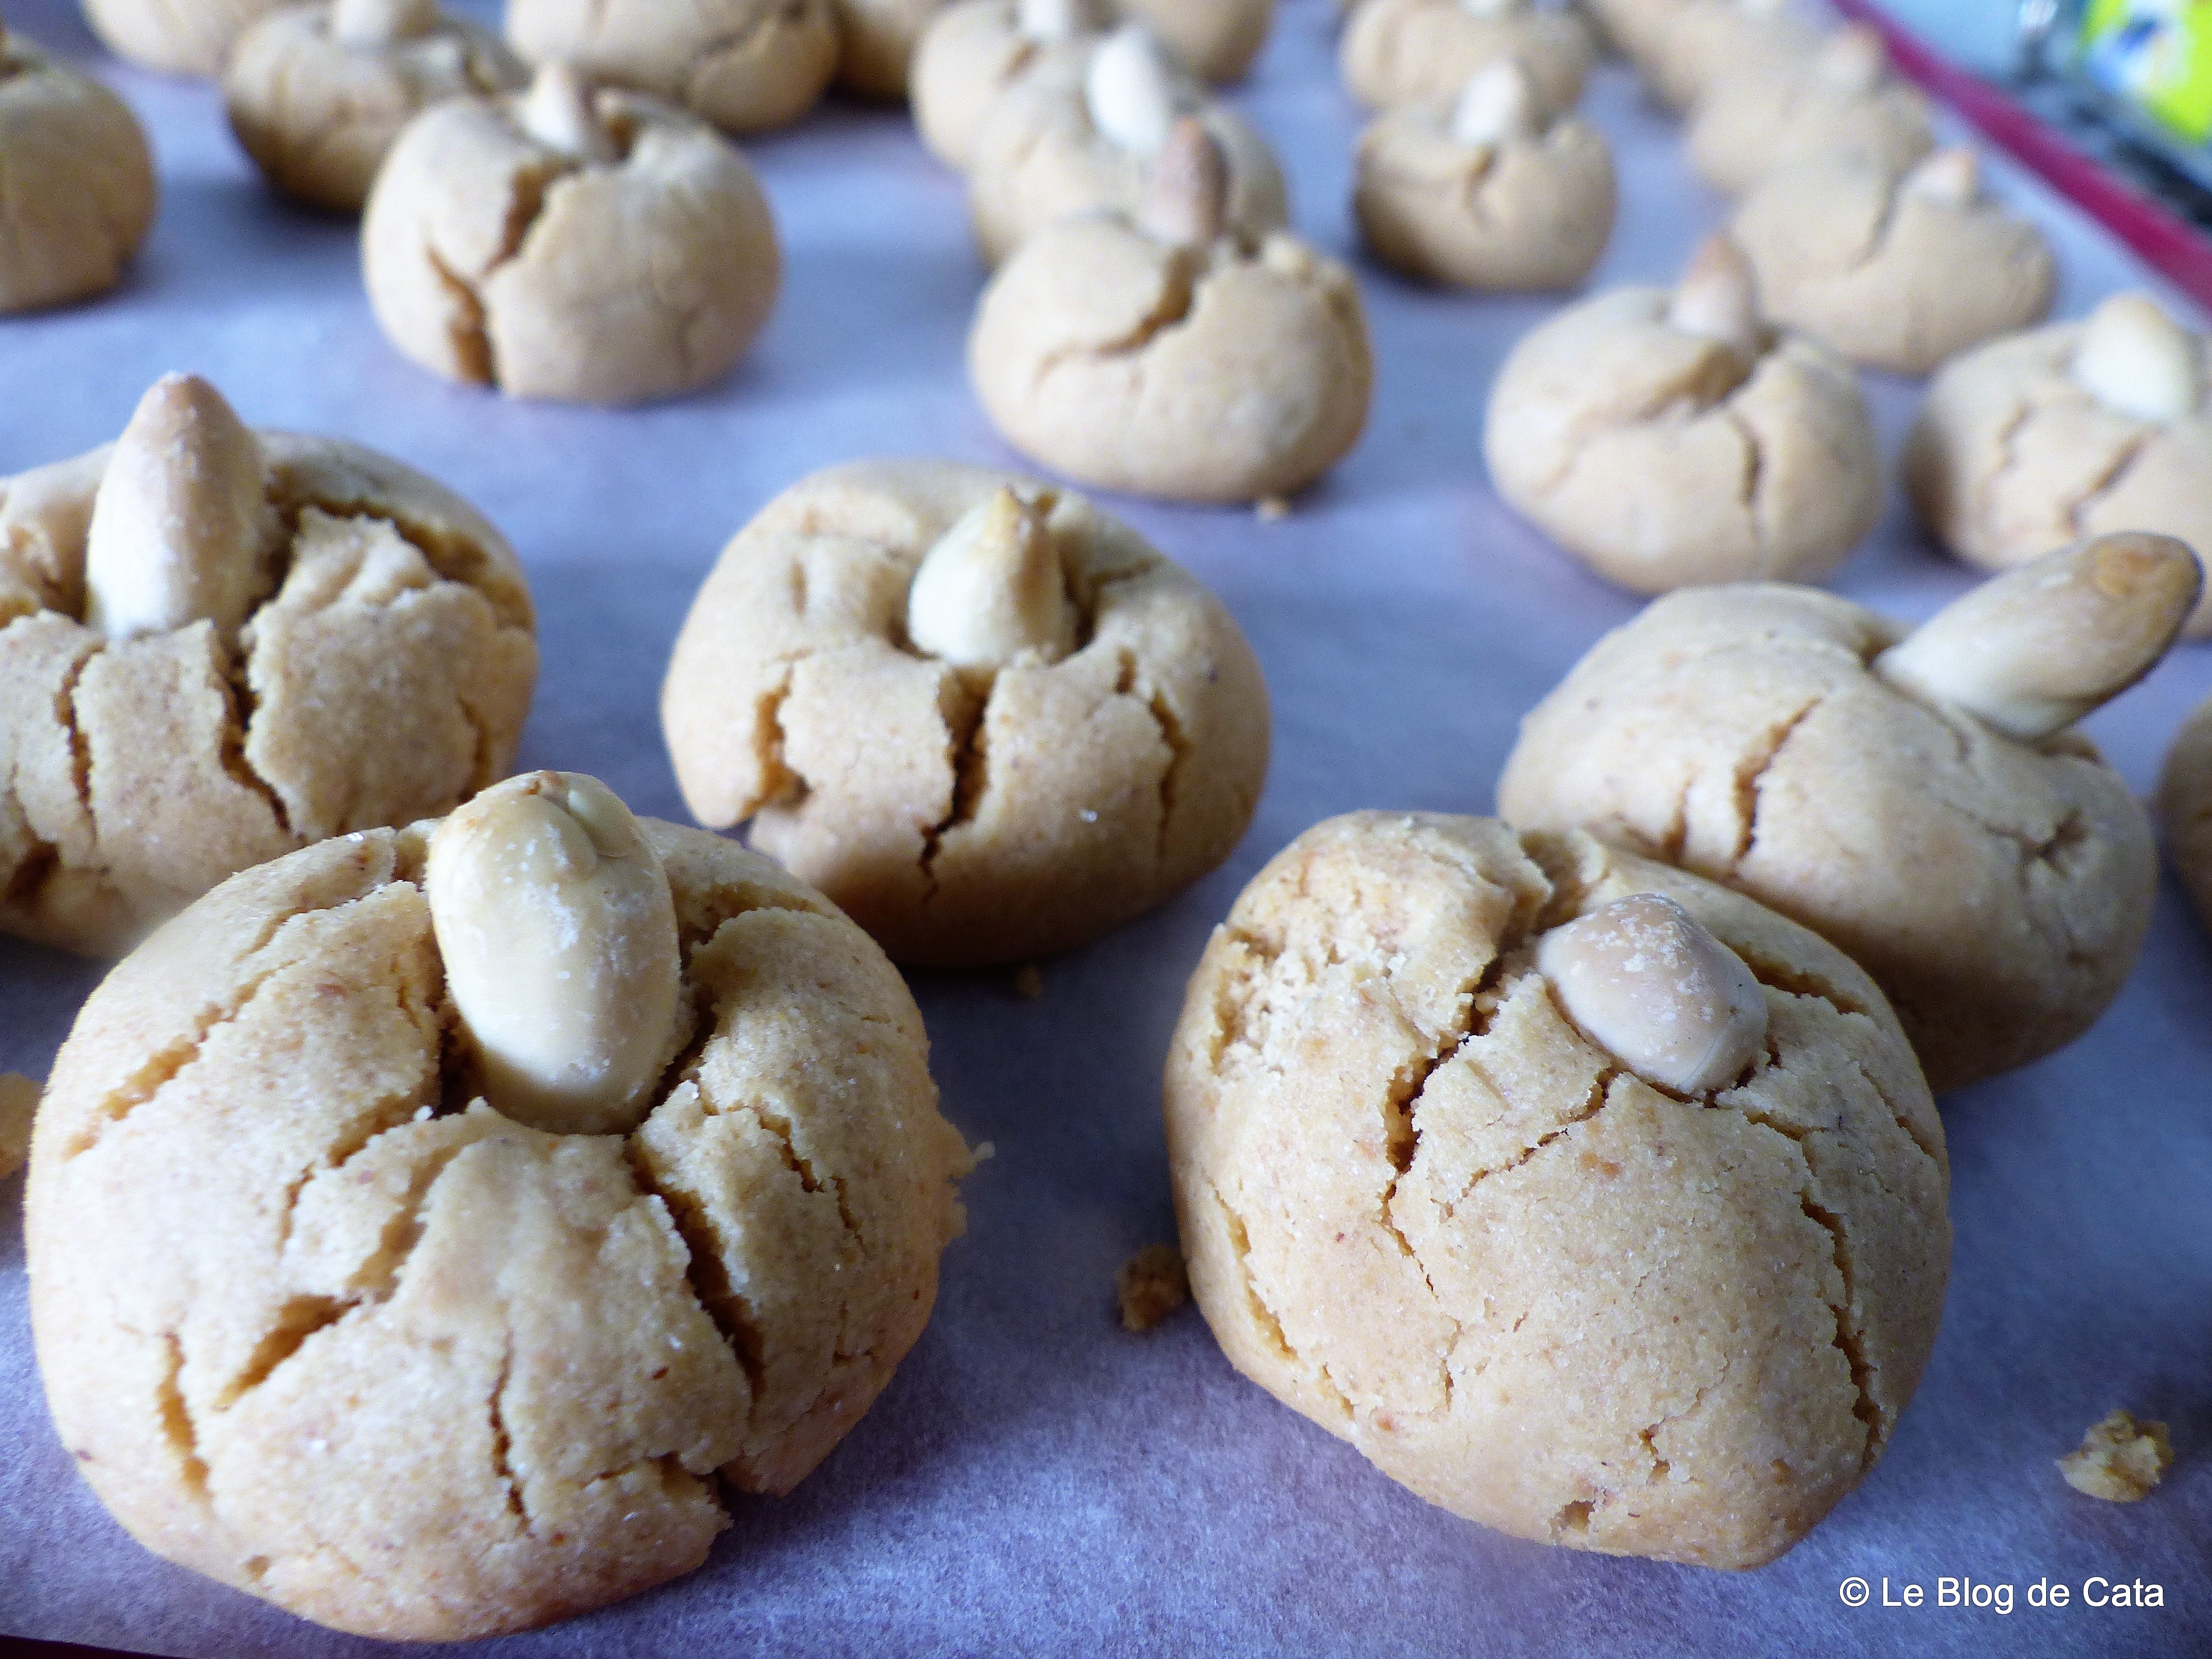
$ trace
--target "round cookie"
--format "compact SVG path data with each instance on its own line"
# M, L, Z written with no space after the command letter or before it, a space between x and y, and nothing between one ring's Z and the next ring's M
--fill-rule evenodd
M172 375L151 389L117 445L0 483L0 931L74 951L103 954L234 872L310 842L445 811L505 772L514 756L538 667L532 602L518 560L495 527L456 495L398 462L342 440L248 429L204 381Z
M463 20L441 15L434 0L332 0L331 3L288 8L260 20L240 34L222 75L222 88L229 122L240 143L275 189L314 206L349 214L362 210L380 167L406 125L432 105L451 98L515 91L527 82L526 71L495 38Z
M108 49L140 66L167 74L210 78L219 75L234 40L252 22L297 0L82 0L87 20Z
M1102 36L1106 13L1103 0L962 0L939 15L921 38L913 62L910 95L916 125L926 145L942 161L964 173L974 163L977 134L989 112L1009 88L1039 74L1079 75Z
M1194 118L1212 136L1227 165L1224 221L1238 236L1255 241L1289 223L1288 191L1279 165L1260 132L1171 64L1149 35L1132 26L1098 44L1077 64L1032 76L994 101L975 130L969 199L975 234L987 262L997 266L1035 234L1060 221L1105 210L1136 212L1152 188L1170 134L1179 118Z
M335 1629L390 1638L453 1640L515 1631L588 1610L696 1569L729 1517L716 1487L782 1493L798 1483L865 1413L930 1316L940 1252L963 1227L954 1183L972 1161L937 1111L920 1015L882 952L819 896L739 847L698 831L636 819L592 780L544 773L501 784L444 822L327 842L228 881L118 967L92 997L58 1058L37 1127L26 1213L33 1337L56 1429L104 1504L143 1545L171 1560ZM596 1133L550 1119L543 1091L601 1105ZM499 1041L516 1028L538 1044L516 1059Z
M2179 732L2165 759L2156 799L2156 809L2168 852L2201 918L2212 926L2212 699L2194 710Z
M838 84L856 95L885 100L902 100L908 96L910 64L920 40L936 15L946 8L951 0L833 0L842 43L837 73Z
M1224 84L1243 79L1265 45L1273 18L1275 0L1117 0L1121 15L1144 24L1193 72L1209 82Z
M534 65L561 60L595 80L630 88L682 106L715 126L735 134L757 132L788 125L813 107L834 76L842 43L833 0L698 0L681 5L654 0L507 0L505 27L510 45Z
M144 134L127 106L104 85L74 70L0 25L0 151L7 168L6 234L0 236L0 315L78 301L112 289L144 240L155 217L157 191L153 161Z
M1602 255L1614 222L1618 193L1610 149L1598 131L1572 116L1545 122L1525 71L1509 58L1477 73L1456 100L1408 104L1384 112L1363 134L1358 146L1354 210L1363 236L1377 258L1407 274L1476 289L1528 290L1570 288L1582 281Z
M1998 339L1947 363L1933 380L1903 452L1904 482L1919 514L1946 548L1974 566L1999 570L2035 557L2079 536L2142 529L2174 536L2203 552L2212 546L2212 370L2204 338L2182 328L2147 296L2136 293L2107 299L2086 322L2069 322ZM2189 622L2191 636L2212 635L2212 602Z
M1711 88L1789 75L1814 52L1820 38L1788 0L1688 0L1668 9L1661 25L1636 34L1631 54L1646 88L1663 105L1679 113L1693 108Z
M1499 811L1530 829L1579 829L1737 889L1831 939L1881 984L1939 1092L2027 1063L2068 1043L2093 1024L2118 993L2142 947L2155 885L2155 848L2143 807L2072 725L2148 671L2170 644L2202 586L2196 559L2184 545L2161 538L2117 535L2064 550L1975 589L1915 631L1820 591L1778 586L1716 588L1671 595L1603 640L1527 719L1498 788Z
M1805 161L1768 175L1738 207L1730 232L1753 264L1763 312L1778 324L1802 331L1856 362L1905 374L1925 374L1964 349L2042 319L2057 288L2055 264L2048 242L2036 225L2010 215L1983 192L1975 152L1962 149L1942 151L1901 175L1860 158L1837 155Z
M1251 821L1268 768L1269 704L1257 664L1232 618L1191 576L1088 502L1002 473L939 463L884 461L841 466L800 483L773 502L730 544L696 600L674 651L661 701L664 729L686 803L701 823L723 829L750 819L750 842L826 891L903 964L957 968L1021 962L1082 945L1162 902L1226 859Z
M1902 173L1936 149L1927 98L1917 88L1890 76L1881 37L1868 27L1856 26L1837 31L1808 57L1770 65L1766 72L1718 83L1700 100L1690 119L1686 139L1692 164L1705 181L1728 195L1741 195L1774 172L1803 161L1825 156L1857 156L1893 173Z
M1342 76L1352 94L1370 109L1455 96L1475 73L1503 58L1515 58L1527 69L1545 110L1561 113L1577 104L1596 50L1589 31L1578 18L1565 11L1536 9L1527 0L1364 0L1350 16L1340 51Z
M1565 309L1522 338L1499 372L1486 416L1484 449L1496 488L1510 504L1605 577L1642 593L1752 578L1816 579L1837 568L1872 528L1880 514L1883 484L1876 438L1853 371L1823 346L1760 324L1747 264L1724 235L1702 246L1674 289L1626 287Z
M1699 0L1577 0L1576 9L1593 31L1599 46L1609 46L1635 64L1640 70L1664 44L1664 37Z
M542 68L527 94L502 100L458 99L433 109L407 127L379 177L363 222L363 262L371 305L388 338L412 361L451 380L489 385L516 397L617 404L672 396L714 383L734 365L765 324L781 283L781 256L769 209L750 168L732 144L696 118L643 94L587 88L561 64Z
M1879 1459L1922 1374L1941 1319L1950 1249L1944 1133L1902 1032L1874 984L1838 950L1734 892L1577 836L1518 832L1495 820L1364 811L1310 830L1260 872L1213 936L1191 982L1165 1070L1164 1105L1171 1177L1194 1295L1235 1367L1432 1504L1514 1535L1583 1549L1737 1569L1771 1561L1803 1537Z

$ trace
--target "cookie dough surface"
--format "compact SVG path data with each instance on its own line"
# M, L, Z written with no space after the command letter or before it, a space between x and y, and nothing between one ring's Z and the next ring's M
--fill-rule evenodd
M1888 75L1878 39L1846 30L1807 57L1770 66L1765 73L1722 82L1712 88L1691 116L1686 137L1692 167L1707 183L1727 195L1742 195L1768 175L1798 162L1826 156L1855 156L1893 172L1903 172L1936 148L1927 98L1917 88Z
M1565 9L1538 9L1516 0L1507 0L1498 17L1483 16L1460 0L1362 0L1347 21L1340 51L1345 84L1370 109L1452 95L1477 71L1507 57L1516 58L1528 72L1547 111L1565 112L1577 103L1596 50L1589 31L1578 17Z
M1902 1034L1872 983L1838 951L1740 896L1580 837L1519 834L1492 820L1360 812L1309 830L1261 872L1215 934L1192 981L1166 1068L1165 1112L1176 1204L1195 1297L1235 1366L1432 1503L1514 1534L1574 1547L1736 1568L1771 1560L1807 1533L1879 1458L1924 1365L1940 1318L1950 1249L1943 1133ZM1609 902L1644 891L1668 895L1740 957L1759 979L1769 1036L1742 1079L1705 1097L1662 1093L1590 1042L1564 1013L1531 958L1541 935Z
M143 133L127 106L106 87L64 65L21 37L0 28L0 315L63 304L111 290L145 239L155 216L157 191L153 161Z
M842 43L834 0L702 0L684 6L653 0L508 0L505 25L509 42L529 62L565 59L587 76L636 88L683 106L724 131L745 134L775 128L796 120L815 105L836 72Z
M702 832L647 823L673 890L698 1037L666 1077L648 1119L629 1136L553 1135L514 1123L454 1091L452 1015L421 880L427 825L331 841L229 882L125 963L93 996L58 1062L35 1146L27 1216L33 1327L56 1428L102 1501L143 1543L170 1559L336 1628L386 1638L452 1640L519 1629L586 1610L694 1569L728 1520L719 1489L788 1491L864 1414L930 1316L939 1253L963 1224L952 1184L969 1166L963 1142L937 1115L921 1020L897 974L848 921L765 860Z

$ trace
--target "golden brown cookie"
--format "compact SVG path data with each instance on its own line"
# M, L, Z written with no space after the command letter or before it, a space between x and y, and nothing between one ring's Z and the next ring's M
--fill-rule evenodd
M399 463L342 440L248 429L205 381L172 375L150 390L118 445L0 482L0 933L95 954L119 949L144 923L195 898L234 872L321 839L441 812L504 773L514 757L538 666L531 598L515 555L494 527L459 497Z
M82 0L87 18L103 42L115 53L142 66L167 74L211 78L220 73L234 40L254 21L297 0Z
M632 817L592 780L544 773L498 787L444 822L327 841L222 886L118 967L90 1000L58 1060L34 1144L26 1219L33 1333L48 1401L62 1441L109 1511L149 1550L319 1623L379 1638L451 1640L514 1631L587 1610L696 1569L729 1518L719 1490L787 1492L865 1413L929 1319L940 1252L963 1225L954 1184L971 1159L937 1111L921 1018L896 969L822 897L731 842ZM544 1127L533 1082L612 1106L596 1133Z
M724 551L679 635L662 697L663 726L688 805L702 823L721 829L749 819L750 842L827 892L903 963L963 967L1020 962L1085 943L1164 900L1225 859L1248 827L1267 774L1270 717L1261 671L1229 613L1189 575L1086 501L1008 475L942 463L880 461L841 466L800 483L769 505Z
M636 89L682 106L723 131L746 134L786 125L811 110L832 79L842 45L833 0L700 0L675 5L663 0L507 0L505 26L510 45L533 64L562 60L594 79Z
M1720 82L1697 104L1686 135L1692 166L1708 184L1729 195L1742 195L1769 174L1797 162L1819 157L1854 156L1899 173L1929 154L1936 147L1927 99L1917 88L1890 75L1880 35L1863 25L1837 31L1807 57L1784 59L1755 75Z
M1520 61L1530 75L1541 105L1547 112L1565 112L1577 103L1595 50L1589 32L1578 17L1565 10L1537 9L1528 0L1363 0L1349 18L1340 51L1344 82L1360 102L1373 109L1455 95L1476 72L1509 56Z
M1731 1568L1770 1561L1807 1534L1879 1459L1921 1376L1941 1319L1950 1249L1944 1133L1902 1031L1873 983L1835 948L1739 895L1580 836L1520 833L1494 820L1365 811L1328 821L1301 836L1256 877L1212 939L1192 981L1165 1069L1165 1115L1175 1195L1195 1298L1237 1369L1433 1503L1509 1534L1578 1548Z
M1503 816L1529 829L1578 829L1731 886L1823 934L1881 983L1938 1091L2027 1064L2085 1032L2115 998L2136 958L2151 915L2157 860L2148 814L2073 725L2159 661L2197 598L2202 574L2186 547L2159 537L2114 536L2066 550L1976 588L1916 630L1815 590L1770 585L1712 588L1670 595L1605 639L1526 720L1498 790Z

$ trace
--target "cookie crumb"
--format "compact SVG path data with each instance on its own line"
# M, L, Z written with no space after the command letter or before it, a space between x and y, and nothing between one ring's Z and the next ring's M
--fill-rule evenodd
M42 1091L40 1085L19 1073L0 1073L0 1180L7 1179L21 1168L27 1158L36 1108Z
M1116 1271L1116 1284L1121 1320L1126 1329L1138 1334L1148 1331L1184 1304L1188 1298L1188 1281L1185 1265L1176 1246L1156 1243L1139 1251Z
M2158 1485L2174 1458L2165 1423L2154 1421L2137 1422L2128 1411L2119 1408L2088 1430L2079 1449L2056 1461L2068 1484L2086 1495L2112 1502L2138 1502Z
M1024 1000L1036 1000L1042 995L1045 987L1044 978L1040 967L1033 963L1018 968L1012 977L1012 988L1016 995Z
M1289 501L1281 496L1267 496L1260 499L1255 505L1255 515L1263 522L1279 522L1291 516L1292 509Z

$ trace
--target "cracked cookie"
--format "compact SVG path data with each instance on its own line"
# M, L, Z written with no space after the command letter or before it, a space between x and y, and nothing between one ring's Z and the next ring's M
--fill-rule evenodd
M1801 161L1824 156L1856 156L1901 173L1935 149L1927 98L1917 88L1891 76L1881 36L1862 25L1838 30L1803 58L1771 65L1763 74L1724 81L1712 87L1691 115L1686 137L1692 164L1705 181L1728 195L1742 195L1770 173Z
M1577 17L1565 10L1540 9L1527 0L1364 0L1351 15L1340 49L1341 72L1346 87L1361 103L1372 109L1454 96L1477 71L1503 58L1516 58L1527 70L1547 112L1565 112L1577 103L1596 50L1588 28Z
M117 445L0 482L0 932L92 954L119 950L146 923L199 896L235 872L324 838L446 811L507 770L530 703L538 664L532 601L516 556L494 527L459 497L399 463L342 440L248 429L205 381L171 375L149 391Z
M103 43L116 54L143 67L171 75L211 78L219 75L234 42L254 21L298 0L82 0L87 19Z
M1238 81L1247 73L1264 46L1273 21L1275 0L1118 0L1121 15L1145 24L1190 70L1211 82L1224 83Z
M1572 1547L1735 1569L1768 1562L1802 1539L1880 1458L1936 1336L1949 1261L1944 1133L1902 1031L1874 984L1835 948L1735 893L1575 835L1522 834L1493 820L1367 811L1328 821L1295 841L1255 878L1212 938L1190 985L1165 1071L1164 1108L1174 1193L1194 1297L1232 1364L1430 1502L1508 1534Z
M841 47L833 0L696 0L681 6L652 0L508 0L505 26L509 44L533 64L564 60L585 76L641 91L683 106L715 126L735 134L757 132L788 125L813 107L833 78Z
M2052 252L2039 228L2008 212L1983 191L1978 158L1970 149L1942 151L1902 175L1859 157L1824 157L1771 173L1734 215L1730 233L1753 263L1762 311L1773 320L1810 335L1854 362L1905 374L1923 375L1972 344L2039 322L2050 309L2057 282Z
M155 216L158 186L144 132L125 102L99 82L76 71L0 25L0 158L4 158L6 191L0 198L0 315L63 304L112 290L146 238Z
M2196 557L2170 538L2121 534L2082 544L1981 585L1914 630L1820 591L1774 585L1708 589L1671 595L1601 641L1524 721L1497 792L1501 814L1529 829L1581 829L1738 890L1820 933L1863 966L1885 990L1938 1091L1986 1078L2050 1054L2087 1030L2116 996L2138 954L2152 912L2157 858L2146 811L2074 724L2146 673L2169 647L2202 586Z
M2212 926L2212 699L2193 710L2175 737L2162 767L2156 799L2156 811L2169 854L2202 920Z
M2202 552L2212 548L2212 416L2205 340L2179 325L2146 295L2130 293L2105 301L2089 318L2001 338L1947 363L1934 379L1903 451L1904 483L1921 516L1948 550L1985 570L2008 568L2081 536L2137 529L2173 535ZM2190 635L2212 635L2212 602L2189 622Z
M1632 23L1624 49L1634 62L1644 87L1662 104L1678 112L1690 111L1714 88L1790 74L1817 50L1820 37L1788 0L1681 0L1655 14L1641 27Z
M727 548L698 596L677 643L661 699L664 728L686 803L701 823L722 829L749 819L750 843L823 889L903 964L959 968L1018 962L1080 945L1157 905L1223 861L1248 828L1267 772L1270 714L1259 666L1229 613L1188 574L1088 502L1002 473L940 463L882 461L841 466L804 481L772 502Z
M1110 210L1136 212L1157 185L1170 135L1182 118L1197 120L1217 144L1226 167L1224 221L1238 234L1254 240L1287 225L1287 188L1279 166L1261 135L1173 64L1143 29L1130 26L1097 45L1079 64L1033 76L998 99L977 127L969 182L969 204L975 238L987 262L996 266L1040 230L1078 216Z
M458 99L432 109L407 127L378 178L362 226L363 266L372 307L389 339L411 360L451 380L490 385L512 396L615 404L672 396L714 383L734 365L767 321L781 279L781 257L769 209L750 168L733 145L696 117L644 94L588 87L562 64L541 68L528 93L504 99Z
M1562 311L1522 338L1499 372L1486 412L1483 446L1494 483L1508 503L1607 579L1643 593L1753 578L1817 579L1838 567L1873 527L1881 509L1882 480L1877 441L1854 371L1822 345L1760 322L1753 280L1741 251L1723 234L1703 245L1674 290L1634 286L1608 292Z
M275 189L312 205L341 212L360 212L382 163L405 125L430 106L456 96L496 94L520 88L528 77L521 64L495 37L466 21L441 14L435 0L333 0L333 3L290 7L261 20L240 34L222 75L222 88L229 122L241 145Z
M1398 270L1427 279L1488 291L1565 289L1580 283L1601 258L1613 230L1617 187L1610 149L1595 129L1572 116L1546 121L1525 70L1510 58L1476 73L1456 100L1407 104L1385 112L1363 133L1358 146L1354 211L1363 235L1377 257Z
M442 822L331 840L234 878L159 933L94 992L58 1060L34 1142L25 1224L37 1355L58 1436L111 1514L154 1553L324 1625L378 1638L453 1640L514 1631L586 1611L696 1569L729 1518L718 1488L783 1493L802 1480L866 1412L930 1317L940 1254L963 1224L954 1184L972 1165L962 1139L938 1115L920 1014L883 953L817 894L729 841L632 816L593 780L542 773L501 784Z
M1105 0L963 0L939 15L917 45L909 91L917 130L933 155L964 173L974 165L977 136L985 118L1006 91L1037 76L1080 76L1092 51L1103 40L1108 15Z
M895 101L908 97L910 64L920 40L935 17L950 4L950 0L832 0L842 40L836 81L845 90L863 97Z
M1186 119L1162 150L1149 198L1136 217L1109 211L1065 221L1030 239L983 293L967 349L970 381L1000 433L1024 454L1089 485L1173 499L1229 503L1289 496L1314 481L1351 450L1365 424L1372 392L1373 360L1357 286L1346 269L1283 232L1249 241L1237 234L1227 212L1229 170L1210 132Z

